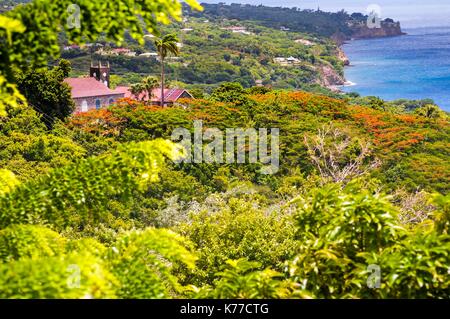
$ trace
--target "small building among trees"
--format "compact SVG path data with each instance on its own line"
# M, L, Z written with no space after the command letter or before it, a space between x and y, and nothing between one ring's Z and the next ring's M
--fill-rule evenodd
M67 78L63 81L70 86L72 98L75 104L75 113L84 112L105 107L115 103L122 98L129 98L155 105L161 105L161 87L155 87L151 90L151 94L144 90L133 94L131 88L126 86L120 86L115 89L110 89L110 67L109 62L105 65L100 62L97 65L91 64L90 71L90 77L74 78ZM182 98L194 98L187 90L178 88L166 88L164 91L164 105L168 106L172 105Z
M115 91L123 93L124 97L146 102L153 105L161 105L161 88L159 87L153 89L150 98L145 90L140 93L136 95L131 92L130 87L122 86L118 86ZM186 98L190 99L194 98L187 90L178 88L166 88L164 91L164 105L169 106L173 105L180 99Z
M110 89L110 68L109 63L105 66L100 62L96 65L91 64L90 71L90 77L80 78L67 78L63 81L71 87L72 100L73 99L75 103L75 112L86 112L90 110L102 108L114 103L119 99L124 97L124 93Z

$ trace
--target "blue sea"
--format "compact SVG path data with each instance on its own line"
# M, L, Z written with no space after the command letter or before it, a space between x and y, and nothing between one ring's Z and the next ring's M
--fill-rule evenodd
M357 92L364 96L373 95L388 100L404 98L411 99L418 99L431 98L446 111L450 111L450 27L440 28L430 28L410 29L404 30L408 35L390 38L351 41L343 47L351 62L351 66L347 67L345 71L346 79L352 84L341 89L347 92Z

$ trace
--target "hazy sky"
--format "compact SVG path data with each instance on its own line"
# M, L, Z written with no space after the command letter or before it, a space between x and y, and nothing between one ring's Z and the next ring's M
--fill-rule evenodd
M380 5L382 17L390 17L402 22L403 27L438 26L450 26L450 0L352 0L230 0L197 0L201 2L214 3L222 2L229 3L246 3L258 5L261 4L269 6L298 7L303 9L310 8L315 9L319 6L323 11L336 11L343 9L349 12L365 12L368 6L373 4Z

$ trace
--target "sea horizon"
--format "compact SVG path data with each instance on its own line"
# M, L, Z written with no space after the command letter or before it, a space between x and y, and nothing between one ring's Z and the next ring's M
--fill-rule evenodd
M350 66L345 68L345 77L349 84L340 88L345 92L356 92L364 96L377 96L386 100L407 99L417 100L422 99L433 99L436 104L446 111L450 111L450 60L450 26L437 26L435 27L420 27L403 29L407 34L401 36L386 38L355 40L349 41L342 46L350 61Z

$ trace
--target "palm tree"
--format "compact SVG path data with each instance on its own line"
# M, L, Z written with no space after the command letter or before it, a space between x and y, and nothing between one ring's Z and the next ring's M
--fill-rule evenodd
M426 105L416 109L415 112L417 115L429 118L440 118L444 117L445 113L436 105L432 104L428 104Z
M130 90L131 94L135 97L136 100L139 100L139 97L144 90L145 92L145 89L142 83L135 83L130 86Z
M143 90L147 92L148 99L151 103L151 99L153 95L153 91L157 86L158 88L158 81L155 77L149 76L147 77L145 77L141 82L141 83Z
M164 106L164 61L166 57L170 54L177 56L179 55L179 49L177 45L179 41L177 36L174 34L168 34L154 41L154 44L157 50L160 59L161 67L161 106Z

